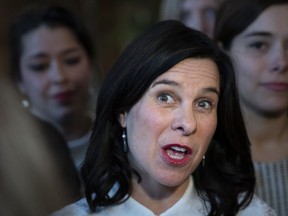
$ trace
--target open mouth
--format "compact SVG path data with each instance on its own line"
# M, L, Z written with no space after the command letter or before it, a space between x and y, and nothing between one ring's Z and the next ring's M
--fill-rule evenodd
M184 157L187 153L187 150L184 148L176 146L172 146L172 147L166 149L166 152L169 157L180 160L184 158Z
M183 146L178 144L169 144L171 145L167 145L162 148L162 153L163 157L169 164L176 165L183 165L187 163L192 153L192 149L191 148L187 146Z

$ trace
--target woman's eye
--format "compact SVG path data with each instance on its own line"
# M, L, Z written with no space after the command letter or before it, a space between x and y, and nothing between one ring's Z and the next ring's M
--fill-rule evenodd
M158 98L159 101L165 103L173 103L173 101L174 101L172 96L168 94L164 93L163 93L159 95Z
M34 71L36 72L40 72L46 70L47 68L48 66L49 68L48 64L31 64L33 65L29 65L29 68Z
M64 60L66 64L70 65L74 65L79 63L80 61L80 57L74 57L72 58L67 58Z
M254 49L257 50L263 50L267 48L267 45L263 42L259 42L261 41L257 42L254 42L249 45L249 47Z
M197 107L203 109L211 109L212 107L212 103L210 101L206 100L202 100L197 103Z
M213 8L209 8L205 9L205 16L210 20L215 20L216 14L216 10Z

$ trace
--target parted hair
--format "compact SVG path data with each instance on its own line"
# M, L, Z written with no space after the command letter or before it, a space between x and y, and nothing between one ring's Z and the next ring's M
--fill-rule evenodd
M220 76L220 94L217 113L218 121L217 128L206 154L205 167L199 166L192 174L196 190L200 196L207 204L209 215L233 215L250 203L253 193L255 181L250 151L250 146L240 109L236 87L234 71L230 58L217 47L205 34L187 27L178 21L166 20L153 25L137 37L129 44L116 61L101 87L97 103L96 116L90 143L82 169L82 174L85 184L85 195L91 211L95 212L100 207L121 203L131 195L132 189L131 177L136 174L141 182L141 176L132 167L129 163L127 156L122 147L122 128L118 120L119 114L130 110L140 99L155 79L181 61L188 58L200 58L211 59L217 66ZM117 182L119 189L112 195L108 193Z

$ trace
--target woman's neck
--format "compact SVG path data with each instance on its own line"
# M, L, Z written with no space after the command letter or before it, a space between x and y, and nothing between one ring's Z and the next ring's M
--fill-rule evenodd
M31 113L41 119L52 124L52 125L58 129L58 130L63 136L67 142L77 139L81 137L87 133L91 128L92 124L92 119L89 115L89 113L85 112L78 113L77 116L75 113L68 115L62 117L58 119L52 119L34 109L30 109Z
M76 117L70 118L68 118L62 121L55 126L60 130L60 131L66 140L67 141L69 141L77 139L81 137L87 133L91 128L92 124L92 119L87 115L83 116Z
M147 208L151 210L154 214L158 215L162 213L171 207L182 197L185 192L187 188L189 183L189 179L186 180L181 186L177 187L169 187L162 185L158 183L154 184L150 184L151 182L150 183L146 181L146 182L143 181L139 183L138 180L134 179L133 182L133 188L132 197Z
M248 109L243 108L243 113L249 138L252 144L252 155L254 160L267 162L270 161L280 160L288 157L288 111L279 115L273 117L260 114L255 112Z

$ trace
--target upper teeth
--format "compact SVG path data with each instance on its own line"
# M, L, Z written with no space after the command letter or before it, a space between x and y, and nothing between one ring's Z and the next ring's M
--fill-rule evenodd
M176 151L179 151L184 153L186 150L187 149L183 148L177 146L173 146L170 148Z

